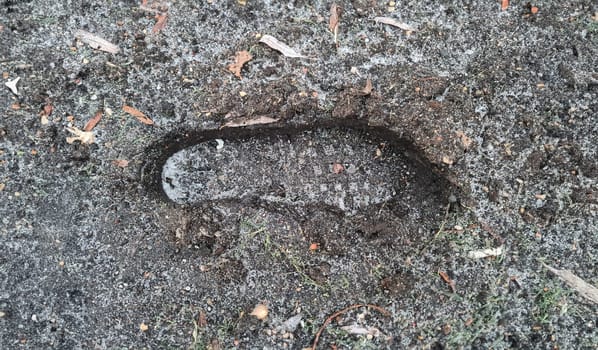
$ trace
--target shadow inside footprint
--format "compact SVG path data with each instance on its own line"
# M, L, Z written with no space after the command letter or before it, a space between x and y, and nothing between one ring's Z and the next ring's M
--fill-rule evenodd
M383 210L401 216L402 221L417 221L430 210L434 211L446 205L446 199L449 188L446 182L434 172L428 164L418 158L418 152L408 143L381 127L334 127L294 128L271 128L260 130L225 130L186 137L183 142L165 147L170 153L163 157L160 176L160 187L164 194L174 203L194 206L209 203L267 207L276 210L283 208L296 212L298 208L304 208L303 213L315 210L332 211L350 217L365 215Z

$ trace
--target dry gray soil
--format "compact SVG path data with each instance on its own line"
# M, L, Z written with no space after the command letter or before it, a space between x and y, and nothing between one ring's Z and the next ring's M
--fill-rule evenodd
M502 11L500 1L382 1L344 0L336 37L329 29L330 2L208 1L79 1L1 0L0 5L0 321L0 349L311 349L325 321L338 310L317 341L317 349L598 349L598 307L544 268L541 263L571 271L595 287L598 283L598 5L593 1L513 1ZM93 129L94 143L67 142L70 127L82 128L99 112L103 117ZM119 46L117 54L94 49L74 36L82 28ZM271 35L307 57L289 58L259 41L263 35ZM235 77L228 69L238 51L248 51L253 57ZM373 20L383 15L412 26L412 32ZM502 247L499 255L474 260L469 252ZM131 106L153 120L149 126L122 109ZM257 305L265 305L269 313L260 319L251 313ZM16 94L3 84L19 77ZM155 27L161 16L167 16L164 28Z

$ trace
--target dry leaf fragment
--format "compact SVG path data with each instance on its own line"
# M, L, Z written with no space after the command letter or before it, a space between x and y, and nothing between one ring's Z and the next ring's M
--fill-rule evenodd
M18 95L18 93L17 84L20 79L20 77L16 77L15 79L5 82L5 85L10 89L13 94Z
M47 116L50 116L53 110L53 108L52 104L48 103L43 107L43 109L41 113Z
M304 58L306 57L293 49L284 43L281 42L272 36L268 35L263 35L260 40L260 42L266 44L271 48L280 52L286 57L299 58Z
M338 174L342 173L345 169L343 165L339 163L334 163L332 166L332 171L334 174Z
M387 17L375 17L374 20L375 21L379 23L387 24L401 29L408 32L412 32L417 30L415 27L399 21L393 18Z
M277 118L273 118L266 116L261 116L251 119L245 119L243 118L230 121L222 125L221 128L232 127L241 127L253 125L268 124L276 122L280 120Z
M240 79L242 78L241 74L241 70L244 64L251 60L253 58L251 54L249 52L244 50L245 51L238 51L236 54L235 58L235 62L231 64L227 67L229 71L239 78Z
M373 85L372 84L371 79L367 78L365 86L362 90L361 88L360 94L364 96L370 95L373 89Z
M133 116L137 119L142 123L148 125L153 125L154 123L150 118L140 111L132 107L127 105L123 105L123 111Z
M509 0L501 0L501 10L503 11L507 9L509 5Z
M93 118L90 119L85 125L83 130L86 131L90 131L98 124L101 119L103 115L102 111L100 110L98 111L97 111Z
M49 120L48 118L51 114L53 110L53 108L52 104L48 103L47 103L40 112L39 114L40 118L41 116L40 121L42 125L46 125L49 124Z
M503 254L503 246L498 246L500 247L480 250L477 250L468 252L468 257L472 259L482 259L482 258L498 256Z
M92 33L88 32L84 30L77 30L75 33L75 37L87 44L94 49L100 50L114 54L118 53L121 49L117 46L108 41Z
M456 132L457 137L459 137L462 145L465 149L469 149L473 142L472 139L465 135L466 134L462 131L460 130Z
M444 164L451 165L454 163L453 159L448 156L443 156L442 159L442 161Z
M455 281L450 278L446 272L442 271L439 270L438 273L444 281L448 284L452 291L453 292L457 291L456 290L455 285Z
M205 328L208 324L206 314L203 310L200 310L199 317L198 315L197 322L197 326L200 328Z
M158 13L160 14L156 14L156 17L157 21L152 29L152 33L154 34L159 32L159 31L163 30L166 24L167 18L168 17L166 13Z
M80 141L83 144L92 144L96 141L95 140L93 132L89 131L84 131L79 129L75 127L68 127L67 130L76 136L71 137L67 137L66 140L67 143L71 144L76 141Z
M255 317L260 320L264 320L267 318L268 314L268 307L264 304L258 304L253 310L250 314L250 315Z
M560 269L556 269L552 267L541 262L544 267L553 273L563 281L569 286L576 291L582 296L592 302L598 305L598 289L592 285L586 282L574 274L569 270Z
M382 334L380 330L375 327L366 327L354 324L353 325L343 326L340 328L350 334L363 335L368 335L374 337L378 337Z
M122 159L117 159L112 161L112 164L118 167L125 168L128 166L129 162L128 160Z
M338 35L338 26L340 21L340 17L342 12L342 7L338 6L335 2L331 5L330 12L329 25L329 29L333 34L334 32L334 41L337 45L338 41L337 39Z
M338 26L340 19L342 8L340 7L335 3L334 2L331 6L330 11L329 26L329 30L334 33L338 30Z

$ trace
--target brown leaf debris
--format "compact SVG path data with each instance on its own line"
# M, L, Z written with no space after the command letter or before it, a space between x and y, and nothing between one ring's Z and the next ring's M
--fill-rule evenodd
M90 131L98 124L101 119L103 115L103 112L100 110L95 113L95 114L85 125L83 129L85 131Z
M153 120L152 120L143 113L140 111L132 107L127 105L123 105L123 111L133 116L142 123L148 125L152 125L154 124Z
M456 292L455 281L450 278L446 272L442 271L439 270L438 273L443 280L448 284L454 294L455 290Z
M39 115L41 118L41 123L42 125L46 125L49 123L49 119L48 118L51 114L53 111L53 105L49 102L43 107L42 111L40 111Z
M345 169L343 165L339 163L334 163L332 166L332 171L334 174L338 174L342 173Z
M160 13L155 16L157 20L152 29L152 33L154 34L159 32L165 28L168 16L166 13Z
M338 6L335 2L331 6L330 10L329 25L329 29L333 34L334 32L334 40L336 44L337 42L338 28L342 11L342 7Z
M470 137L466 136L464 132L460 130L456 131L456 136L459 137L459 138L464 149L469 149L471 146L473 142L473 141Z
M227 66L228 70L240 79L242 78L241 74L241 70L244 64L251 60L253 58L251 54L247 51L243 50L245 51L238 51L236 54L235 58L235 62Z
M373 89L373 85L372 84L371 79L368 78L364 87L360 92L361 95L365 96L370 95Z
M128 166L129 162L128 160L122 159L117 159L112 161L112 164L118 167L125 168Z

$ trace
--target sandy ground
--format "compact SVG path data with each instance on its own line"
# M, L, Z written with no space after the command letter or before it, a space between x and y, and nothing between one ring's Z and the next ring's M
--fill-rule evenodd
M598 286L598 117L598 7L594 1L503 2L431 1L388 2L361 0L340 2L332 17L330 2L190 1L1 1L0 5L0 253L0 348L5 349L166 349L304 349L457 349L598 349L597 304L543 266L567 269L592 286ZM203 142L209 154L188 153L204 161L188 162L210 179L210 192L200 192L204 181L194 181L197 201L173 203L163 192L162 167L175 152ZM369 189L383 188L384 198L344 210L338 200L368 196ZM360 136L323 136L331 130L358 130ZM262 42L270 36L289 46L273 48ZM219 162L219 150L243 156ZM470 254L486 249L494 256L476 259ZM317 136L293 136L306 130ZM319 164L312 173L304 164Z

